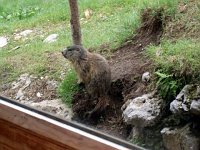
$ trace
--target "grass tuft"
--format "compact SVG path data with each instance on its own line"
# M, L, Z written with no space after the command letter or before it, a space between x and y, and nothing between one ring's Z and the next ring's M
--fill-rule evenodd
M60 96L64 103L65 102L70 108L72 104L73 93L74 94L77 90L78 92L77 78L75 70L71 69L73 70L69 70L65 78L60 85L58 89L58 92Z
M159 46L155 46L151 45L147 50L147 55L154 61L158 68L161 68L167 72L171 74L176 74L180 76L185 76L189 75L196 76L200 73L199 67L200 69L199 55L200 57L200 43L195 41L184 39L186 40L179 40L173 43L168 40L166 41L162 41L160 45Z

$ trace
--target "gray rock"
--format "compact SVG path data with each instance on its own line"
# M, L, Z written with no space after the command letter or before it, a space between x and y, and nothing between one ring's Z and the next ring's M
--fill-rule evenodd
M190 109L193 114L200 115L200 99L198 100L193 100L190 106Z
M4 91L11 88L11 85L8 83L4 84L1 84L0 87L0 91Z
M181 101L177 100L175 100L171 102L170 105L170 111L175 114L181 114L185 112L189 112L189 108L188 107L190 106L188 106Z
M50 89L54 89L58 87L58 82L54 80L48 80L47 83L47 88Z
M181 128L166 128L162 129L161 134L162 134L164 146L169 150L199 150L200 148L200 141L199 137L194 136L190 131L190 129L189 125L187 125Z
M193 85L185 85L179 94L177 95L176 100L182 101L185 102L188 100L188 96L189 92L193 87Z
M33 30L25 30L21 32L18 34L25 37L27 36L33 32Z
M162 99L159 98L155 96L154 98L155 93L149 93L151 94L146 94L140 97L138 97L134 99L128 100L122 107L122 111L123 111L122 115L124 120L127 124L131 124L137 126L141 128L154 125L159 118L161 111Z
M200 102L195 100L199 98L199 86L197 85L186 85L177 96L175 100L173 100L170 104L170 111L175 114L179 114L180 116L184 116L186 113L187 115L190 114L192 112L196 114L200 111Z
M170 111L175 114L181 114L185 112L189 112L189 104L187 103L188 99L188 95L190 90L192 89L193 85L185 85L184 87L178 95L177 95L175 100L173 100L170 104Z
M8 41L7 43L7 38L5 37L0 37L0 48L1 48L7 45Z
M72 118L72 113L71 109L64 104L60 99L55 99L53 100L46 100L39 102L34 102L25 100L21 101L20 102L30 106L46 112L48 112L52 114L57 116L58 117L69 120Z
M51 43L57 41L58 35L59 34L52 34L48 36L43 42L47 43Z
M20 88L17 93L16 96L16 100L20 99L21 100L24 96L24 94L21 88Z
M22 91L23 90L28 87L31 83L31 79L29 75L30 74L24 73L26 74L22 74L18 79L16 83L16 81L12 83L12 89L18 89L16 88L21 87Z
M145 72L144 74L143 72L142 78L142 82L144 82L145 83L150 81L150 73L149 72Z
M14 36L14 40L18 40L24 37L24 38L31 34L33 31L34 30L25 30L19 33L15 33Z
M25 95L24 90L28 87L29 87L32 81L31 80L31 76L30 78L29 74L25 73L26 74L23 74L19 77L17 81L13 82L12 85L11 89L13 90L17 90L18 89L17 93L16 94L16 100L22 100L24 97L24 93Z

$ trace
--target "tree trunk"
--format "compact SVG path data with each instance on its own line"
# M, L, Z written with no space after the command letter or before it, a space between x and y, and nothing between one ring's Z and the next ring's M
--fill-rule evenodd
M80 24L79 15L78 4L77 0L69 0L70 9L71 15L70 24L71 22L71 28L72 36L73 44L78 45L82 45L81 38L81 31Z

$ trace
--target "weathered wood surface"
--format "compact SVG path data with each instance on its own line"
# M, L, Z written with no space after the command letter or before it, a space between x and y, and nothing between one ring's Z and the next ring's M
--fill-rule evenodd
M118 144L117 142L112 142L96 136L71 126L47 117L27 109L21 107L2 100L0 96L0 150L75 150L73 149L82 150L99 150L132 149L142 149L136 146L127 148Z

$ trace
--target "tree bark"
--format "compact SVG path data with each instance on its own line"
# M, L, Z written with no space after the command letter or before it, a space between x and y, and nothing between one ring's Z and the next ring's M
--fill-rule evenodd
M71 25L71 29L72 35L73 44L78 45L82 45L81 37L81 33L80 22L79 15L78 4L77 0L69 0L70 9L71 17L70 21Z

